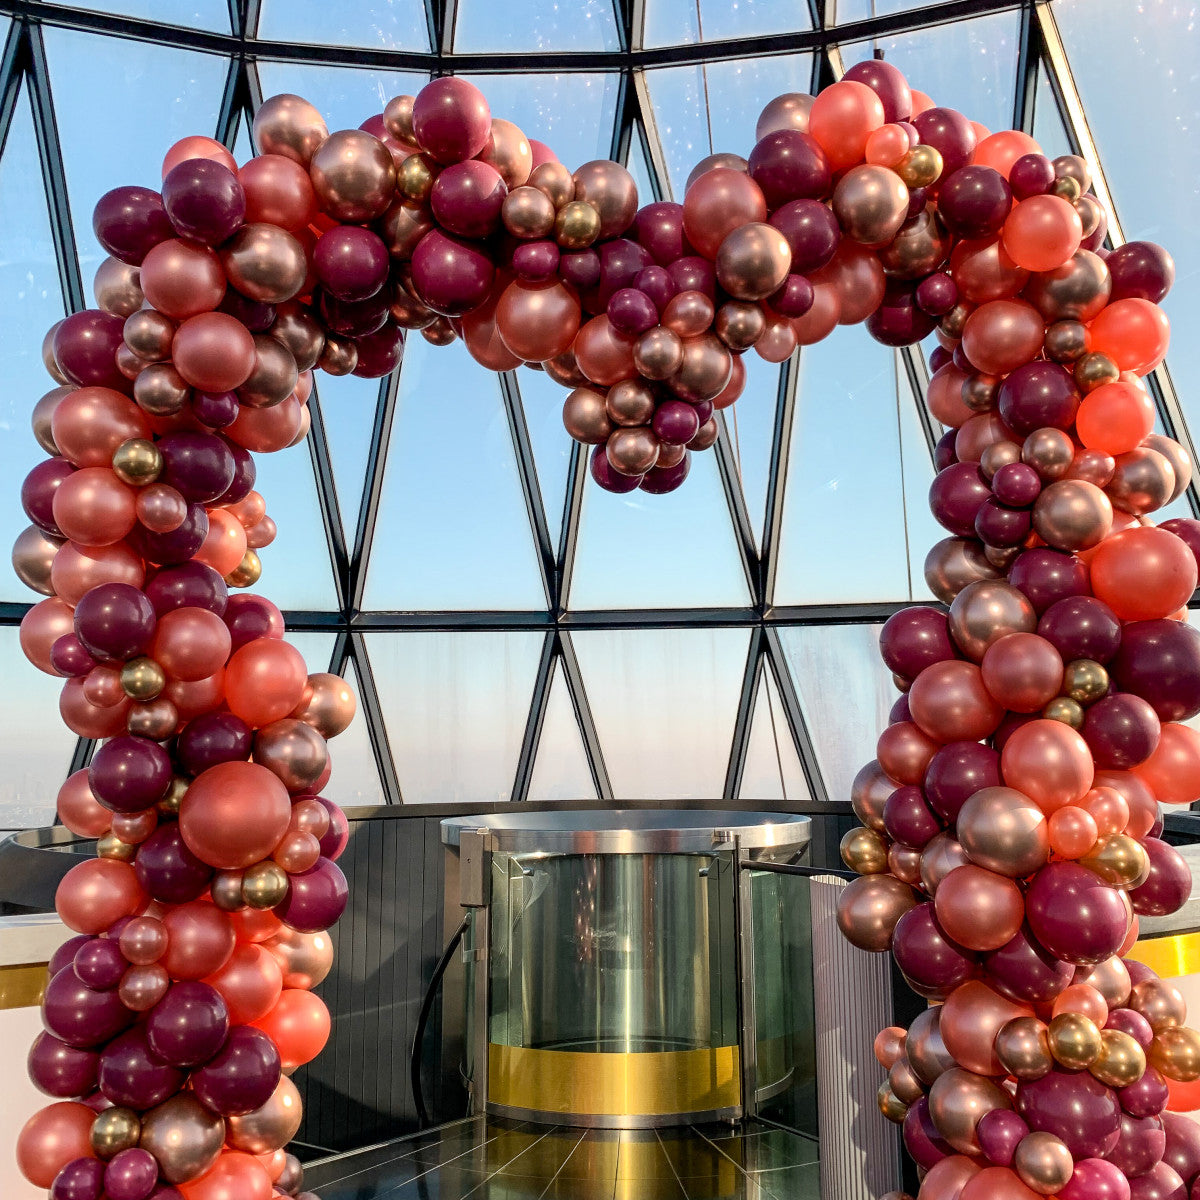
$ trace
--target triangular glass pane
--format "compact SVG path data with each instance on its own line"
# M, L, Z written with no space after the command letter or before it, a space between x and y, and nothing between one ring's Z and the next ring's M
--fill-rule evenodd
M311 102L323 116L330 131L358 128L368 118L381 113L388 100L400 94L415 94L429 80L425 73L308 64L259 61L258 68L264 98L283 93L299 94ZM348 10L316 0L311 6L333 14ZM293 0L275 0L274 8L290 8Z
M875 49L883 50L885 59L905 73L911 85L929 95L936 105L953 108L993 131L1009 129L1013 120L1017 63L1020 41L1020 12L1015 9L966 20L956 21L840 47L845 67L874 56Z
M368 650L401 791L406 803L456 803L503 802L510 799L543 639L541 632L416 632L367 635Z
M440 349L419 338L409 341L401 378L364 600L366 609L544 609L546 600L497 377L469 357L460 341Z
M0 544L7 550L29 522L15 496L22 480L47 455L34 438L29 416L39 397L56 386L42 365L41 346L46 330L65 314L30 108L26 95L18 97L0 165L0 211L6 215L0 223L0 292L4 297L5 339L6 348L0 402L0 476L9 492L0 508ZM0 599L28 602L40 599L20 582L7 566L0 573Z
M167 24L218 31L228 33L230 29L229 6L226 0L104 0L103 4L96 0L77 0L77 7L106 14L130 16Z
M372 435L380 389L380 381L352 375L333 376L317 371L315 384L331 460L344 534L348 543L352 540L357 523L367 470L372 451ZM419 334L411 334L409 344L421 339Z
M763 58L749 58L709 64L661 68L646 72L646 81L653 109L653 117L664 153L674 197L681 200L689 174L698 161L714 152L732 152L746 156L753 150L757 117L769 101L781 93L810 90L812 56L804 53Z
M298 445L274 453L254 455L258 474L255 487L266 500L268 514L275 520L278 532L275 542L259 551L263 566L261 590L283 609L334 610L337 606L331 558L318 498L308 439Z
M655 197L654 171L645 151L644 136L640 122L634 122L631 131L626 165L637 186L639 202L643 206L653 202Z
M613 51L620 48L612 0L578 0L567 6L556 0L526 0L516 5L497 5L491 0L458 0L453 41L454 50L459 52L518 51Z
M552 543L557 544L565 506L572 440L563 426L562 409L568 391L541 371L522 366L517 369L517 380L534 459L546 519Z
M556 660L553 671L551 686L527 797L529 802L548 802L579 799L595 799L597 794L574 709L560 663Z
M712 798L722 795L749 642L749 630L727 628L580 631L571 635L616 800L648 798Z
M472 72L463 74L479 87L487 97L492 114L517 124L527 136L545 143L565 165L573 169L585 162L610 157L620 78L618 74L575 72L564 74L531 73L485 74ZM501 4L495 8L507 20L512 19Z
M373 49L423 51L430 50L429 30L424 3L419 0L364 0L352 5L329 4L324 0L263 0L258 32L264 39L347 46L361 46Z
M237 133L234 143L233 152L235 159L239 165L243 165L255 156L255 151L251 138L252 115L244 111L239 114Z
M1049 76L1044 62L1039 60L1034 102L1033 137L1038 141L1046 155L1052 158L1072 153L1069 139L1061 117Z
M909 597L908 566L904 534L904 508L895 501L902 494L893 352L870 339L864 330L842 326L822 342L801 352L774 602L783 605L901 599Z
M809 801L810 793L769 664L764 661L755 701L739 795L742 799L799 802Z
M849 801L851 783L859 768L874 757L875 746L896 696L889 674L878 655L879 625L791 626L780 629L780 640L831 801Z
M159 189L163 157L173 143L186 135L214 133L228 66L227 58L139 41L107 38L46 25L44 35L80 263L86 285L104 256L92 232L92 210L101 195L119 185L138 184ZM97 136L97 102L100 97L109 113L137 113L137 135L114 139Z
M722 413L750 518L756 543L760 543L765 514L769 475L780 382L781 367L766 362L752 351L742 356L747 369L746 385L741 397Z
M571 609L716 607L746 605L750 597L713 451L693 453L690 475L679 489L666 495L653 495L637 490L620 496L604 491L588 476L584 494L577 551L569 599Z
M924 561L929 549L947 535L945 529L937 523L929 509L928 495L934 476L933 462L928 443L919 415L919 406L923 406L924 400L915 396L899 351L895 355L901 454L903 470L903 512L910 567L910 594L913 599L924 600L934 598L924 579Z
M18 629L0 626L0 678L6 680L16 700L6 704L4 714L4 770L0 775L0 832L54 824L57 792L66 776L77 738L63 723L58 710L58 700L64 680L44 674L27 661L19 645Z
M331 742L330 751L333 768L330 782L322 793L342 806L374 806L388 803L379 776L376 761L362 704L362 692L358 674L354 661L349 659L343 674L358 699L358 706L351 724Z
M795 0L707 0L646 0L644 45L655 46L746 38L751 36L807 30L812 28L808 6Z

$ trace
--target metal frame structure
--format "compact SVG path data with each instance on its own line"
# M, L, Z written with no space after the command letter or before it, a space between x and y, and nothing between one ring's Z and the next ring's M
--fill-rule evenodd
M741 787L762 672L770 669L813 802L842 799L829 795L805 712L781 646L780 629L790 626L878 623L908 602L780 607L775 593L800 366L799 352L780 369L761 543L747 505L735 445L722 413L715 456L751 601L745 607L585 611L567 608L587 472L586 455L573 444L560 535L551 532L515 372L501 376L501 393L547 604L537 611L364 612L366 569L376 532L386 459L395 421L399 372L380 381L368 464L349 538L344 529L317 385L309 446L338 608L286 613L290 630L337 633L330 669L343 674L352 660L384 796L390 804L404 800L363 635L381 631L537 630L544 638L511 793L513 802L527 799L554 675L563 671L597 795L610 800L614 792L572 641L574 631L664 627L748 628L751 635L723 793L733 799ZM645 46L645 0L613 0L619 44L614 51L466 54L453 50L457 0L425 0L430 49L377 49L262 40L258 35L261 0L229 0L230 33L213 32L35 0L0 0L0 14L14 18L0 58L0 153L23 85L30 98L62 292L69 311L86 306L41 30L50 25L222 55L230 61L214 135L232 147L262 98L258 62L271 61L423 71L433 75L467 71L506 73L604 71L620 74L610 155L625 162L636 145L648 165L656 199L672 195L665 155L649 94L648 69L805 52L813 53L813 90L841 76L840 46L1001 12L1019 12L1020 43L1013 126L1032 130L1039 70L1048 77L1068 140L1091 164L1098 194L1112 210L1111 198L1048 0L948 0L838 25L835 0L806 0L811 28L788 33L665 47ZM928 374L919 348L897 355L896 413L923 393ZM1194 449L1166 366L1154 374L1153 387L1166 430ZM941 429L918 399L917 412L930 455ZM17 625L29 605L0 603L0 625ZM71 769L87 764L93 745L81 739ZM1115 212L1110 235L1119 245L1122 227ZM1193 512L1200 514L1195 487L1188 491Z

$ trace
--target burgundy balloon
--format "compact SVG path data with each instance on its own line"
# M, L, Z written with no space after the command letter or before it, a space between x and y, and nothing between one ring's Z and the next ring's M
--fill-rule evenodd
M194 1068L210 1061L224 1046L230 1030L228 1007L222 995L209 984L198 981L181 981L172 984L164 996L150 1011L146 1019L147 1038L151 1049L162 1060L180 1068Z
M643 206L636 215L634 225L634 235L639 243L648 251L656 264L665 267L688 253L691 248L687 245L683 232L683 209L681 204L668 201L658 201Z
M118 1152L108 1163L104 1172L104 1187L109 1200L148 1200L158 1180L159 1164L152 1154L138 1146Z
M238 291L233 286L229 286L217 310L235 317L253 333L266 332L274 322L276 315L276 306L263 302L250 299Z
M1111 1151L1103 1156L1125 1173L1130 1180L1131 1190L1138 1177L1143 1177L1160 1163L1165 1151L1166 1137L1161 1118L1154 1116L1136 1118L1122 1112L1119 1123L1119 1141ZM1149 1195L1143 1200L1152 1200ZM1172 1200L1183 1200L1182 1196Z
M700 423L695 407L687 402L676 400L667 400L660 404L655 411L652 423L654 432L662 442L674 445L685 445L695 437L700 427Z
M1110 1162L1096 1158L1088 1158L1077 1162L1070 1180L1057 1193L1059 1200L1130 1200L1130 1185L1124 1175Z
M79 600L74 612L75 633L85 648L99 660L125 661L143 653L153 637L156 624L156 614L153 604L141 589L123 583L104 583L92 588Z
M251 453L242 447L230 442L228 448L234 460L234 477L228 488L216 501L219 506L239 502L253 489L256 479L257 470Z
M936 751L927 768L924 783L925 796L933 810L949 823L955 821L962 806L975 792L983 788L1001 785L1000 757L997 751L979 742L951 742Z
M661 314L676 292L669 273L663 266L653 264L644 268L634 277L633 286L648 297L655 306L657 312Z
M1154 1037L1153 1030L1148 1021L1139 1013L1129 1008L1117 1008L1111 1010L1104 1028L1117 1030L1129 1034L1145 1049L1149 1049ZM1162 1082L1164 1102L1167 1095L1165 1082Z
M677 293L687 291L699 291L711 299L715 299L716 291L716 278L714 265L703 257L693 255L676 260L668 265L667 269Z
M949 312L958 301L959 295L956 283L951 275L945 272L938 272L928 276L918 284L915 293L916 302L923 311L934 316L942 316Z
M928 1170L943 1158L955 1153L951 1146L941 1138L930 1116L927 1097L923 1095L909 1107L904 1119L902 1129L905 1148L920 1168Z
M658 325L659 312L653 300L644 292L634 287L623 287L615 291L608 301L606 312L613 327L622 333L638 335Z
M651 494L667 494L678 489L686 479L690 471L692 454L688 453L676 464L669 467L655 466L642 477L638 485L640 489Z
M64 458L56 456L43 460L33 467L22 483L21 492L22 507L31 522L46 532L61 537L61 531L53 519L52 505L54 495L62 481L73 473L76 468Z
M556 243L548 240L539 240L521 243L513 249L512 264L514 273L520 278L532 281L538 281L550 278L558 270L561 258L561 253Z
M1156 1068L1148 1066L1142 1076L1135 1082L1118 1090L1118 1095L1122 1108L1133 1117L1140 1118L1160 1115L1168 1102L1170 1093L1166 1080Z
M1000 231L1012 206L1012 192L1010 186L1000 173L993 168L981 165L970 165L959 168L947 176L944 171L938 195L938 212L951 232L962 239L980 239L992 236Z
M882 103L885 121L889 123L909 121L912 111L912 96L910 87L903 73L891 63L881 58L869 58L852 65L843 75L844 79L862 83L876 93Z
M163 533L152 532L140 526L136 527L131 540L138 551L151 562L166 566L176 565L190 560L200 548L208 534L209 524L207 513L201 504L189 504L187 516L176 529Z
M976 1127L976 1135L984 1154L991 1163L1000 1166L1009 1166L1019 1143L1030 1132L1028 1124L1015 1112L1007 1109L994 1109L985 1113Z
M356 338L355 343L358 355L353 374L361 378L377 379L389 374L399 366L403 356L405 341L405 330L387 321L375 332Z
M128 965L116 941L110 938L96 937L79 949L73 962L73 968L78 978L89 987L104 991L111 990L118 986Z
M983 955L982 966L989 983L996 991L1010 999L1025 1004L1043 1004L1052 1002L1072 981L1075 968L1051 955L1037 940L1028 925L1024 925L1003 947Z
M61 970L47 984L43 1005L43 1021L48 1031L68 1045L80 1048L91 1048L109 1041L134 1021L136 1015L126 1008L115 991L102 992L88 987L80 981L73 971Z
M73 965L75 955L82 946L88 944L92 939L92 935L81 934L70 938L62 944L52 953L48 965L48 973L51 978L64 969Z
M594 287L585 292L581 298L585 307L591 312L604 312L615 294L623 289L631 287L641 271L652 265L651 257L644 247L627 238L617 238L599 245L600 276Z
M841 229L836 217L828 206L816 200L800 199L783 204L771 216L769 221L786 239L792 252L791 271L796 274L807 275L828 264L835 254L841 239Z
M888 836L901 845L914 849L921 849L944 828L942 824L927 802L921 788L909 785L896 789L889 797L884 807L883 820Z
M275 914L286 924L302 933L316 933L328 928L340 919L348 899L348 886L344 875L332 860L321 856L314 866L305 871L290 875L287 897L275 908Z
M89 786L97 801L114 812L125 813L139 812L153 805L162 797L171 779L170 757L158 743L142 737L118 736L105 743L96 751L89 768Z
M196 776L210 767L224 762L248 760L253 746L253 732L249 725L230 712L212 712L202 714L190 720L176 739L175 754L182 768L191 776Z
M65 677L76 677L88 674L98 663L74 633L61 636L53 643L50 653L51 665L57 673Z
M142 1111L160 1104L178 1091L184 1080L183 1072L166 1062L154 1053L148 1042L146 1027L140 1024L119 1036L101 1052L98 1075L100 1090L112 1103Z
M433 311L450 316L458 316L476 307L486 299L494 278L495 270L493 262L483 249L471 243L434 229L424 235L413 252L412 261L413 281L419 296Z
M41 1091L58 1099L80 1098L90 1094L96 1085L99 1056L95 1051L71 1046L47 1032L41 1032L30 1047L27 1059L28 1072L33 1083Z
M105 1163L98 1159L89 1157L76 1159L64 1165L53 1181L49 1194L50 1200L102 1200L104 1189Z
M232 236L243 223L246 215L246 197L238 178L227 166L206 158L192 158L183 161L171 169L163 181L162 198L164 207L172 224L181 236L216 247Z
M935 477L929 491L929 504L935 519L952 533L961 536L973 536L975 532L975 521L978 511L992 493L976 462L954 463L942 470Z
M466 238L480 239L488 237L500 227L502 208L508 189L500 173L488 163L473 159L445 167L436 177L430 198L433 214L439 224L451 233Z
M319 840L322 857L334 862L341 856L349 842L349 823L344 811L334 802L320 795L313 797L324 806L330 817L330 823L326 832Z
M208 503L221 496L233 482L235 466L228 444L215 434L203 432L181 432L164 435L156 443L163 457L163 467L160 480L174 487L189 501Z
M1051 427L1066 430L1073 425L1080 400L1072 375L1057 362L1035 361L1019 367L1008 375L999 389L998 410L1003 421L1019 435L1025 436L1041 428Z
M934 997L944 996L975 974L976 960L974 955L948 937L937 922L933 903L925 902L909 910L901 917L894 930L892 948L898 966L911 983L920 991Z
M203 425L211 429L222 429L235 422L240 410L239 402L235 393L229 392L216 394L212 393L194 392L190 401L192 415Z
M1025 551L1017 557L1009 571L1009 582L1024 593L1039 615L1061 600L1071 597L1086 596L1090 591L1090 576L1087 564L1072 554L1046 548L1036 548Z
M1105 261L1112 280L1111 302L1129 298L1137 298L1157 303L1166 297L1174 282L1175 265L1172 257L1162 246L1144 240L1126 243L1110 252Z
M947 179L967 165L976 144L976 134L970 121L956 110L935 106L913 117L912 122L920 134L921 142L938 150L943 159L942 179Z
M638 487L640 477L621 474L614 471L610 465L603 444L593 448L589 461L589 467L592 478L602 489L614 493L631 492Z
M1109 663L1120 646L1122 635L1122 624L1105 602L1090 596L1079 595L1057 601L1045 609L1039 621L1037 633L1052 643L1066 662L1076 659L1089 659L1105 664Z
M1176 849L1159 838L1152 836L1145 839L1141 843L1149 858L1150 869L1149 878L1128 893L1136 914L1149 916L1165 916L1178 911L1190 897L1192 880L1190 868Z
M601 272L599 255L594 250L587 249L561 255L559 273L563 280L581 292L594 287L599 281Z
M1176 1172L1166 1162L1159 1162L1143 1174L1130 1179L1130 1200L1188 1200L1188 1188Z
M212 567L198 561L190 561L160 570L145 586L145 593L158 617L177 608L188 607L202 608L224 617L229 599L228 585Z
M832 187L832 168L824 151L816 140L808 134L793 129L782 129L767 134L756 144L749 157L749 174L762 191L769 209L773 210L786 203L800 199L821 200L829 195Z
M940 437L935 445L934 454L934 465L936 471L941 472L958 461L956 450L957 429L950 428Z
M106 192L96 204L93 216L93 229L99 242L109 254L129 264L139 265L154 246L176 235L158 192L140 186L121 186Z
M387 247L379 236L370 230L357 226L344 225L334 227L321 235L313 251L313 267L322 286L337 299L343 301L361 301L375 295L387 280L390 262Z
M147 893L160 902L175 904L185 903L199 898L208 887L213 875L213 869L194 855L184 842L177 822L169 822L159 826L139 847L134 867L139 882Z
M1044 155L1037 153L1030 153L1022 156L1015 161L1010 170L1009 183L1016 199L1021 200L1048 192L1054 184L1056 176L1052 161Z
M439 163L449 164L472 158L486 148L491 131L491 113L483 93L467 80L456 76L443 76L422 87L414 100L412 115L413 130L419 144Z
M1026 463L1007 463L996 471L992 479L992 486L995 496L1001 503L1013 507L1027 507L1033 504L1042 490L1042 483L1036 471Z
M1121 1112L1114 1093L1087 1072L1071 1072L1055 1069L1038 1080L1022 1082L1018 1085L1016 1110L1032 1128L1048 1132L1061 1139L1075 1158L1106 1157L1116 1144L1121 1129Z
M998 502L995 497L990 497L978 510L975 521L975 532L985 545L1002 548L1020 545L1028 535L1032 527L1032 515L1027 509L1008 507Z
M257 594L241 592L230 597L223 616L224 621L231 634L232 650L235 651L247 643L261 637L280 638L284 636L285 625L281 611L269 600Z
M222 1048L190 1077L197 1098L207 1107L225 1117L245 1114L262 1106L271 1096L279 1081L281 1070L279 1051L266 1033L252 1026L232 1026Z
M882 302L866 319L866 329L874 339L884 345L895 347L913 345L932 333L936 325L936 320L917 305L914 289L908 283L888 287Z
M1091 751L1097 767L1104 769L1129 769L1147 760L1158 745L1161 728L1159 718L1148 702L1137 695L1118 693L1104 698L1088 707L1081 733Z
M1123 628L1121 645L1110 666L1110 672L1120 688L1146 700L1161 721L1184 721L1200 713L1200 633L1192 626L1180 621L1162 619L1127 623Z
M71 381L80 386L99 386L127 392L132 385L116 366L115 355L123 343L124 318L96 309L86 309L68 316L58 325L53 338L54 356L59 366Z
M1075 862L1050 862L1038 871L1026 893L1027 920L1034 935L1050 954L1067 962L1077 964L1099 963L1117 952L1128 930L1127 912L1119 892L1101 881L1093 872Z
M790 273L781 287L769 297L768 302L775 311L784 317L793 318L804 316L811 308L815 300L815 290L807 276L795 273Z
M1186 1116L1172 1112L1164 1112L1161 1117L1166 1135L1166 1146L1163 1161L1176 1172L1189 1185L1200 1172L1200 1124Z

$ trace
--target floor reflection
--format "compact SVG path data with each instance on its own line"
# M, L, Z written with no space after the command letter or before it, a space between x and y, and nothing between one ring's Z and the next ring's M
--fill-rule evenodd
M471 1118L416 1136L310 1165L305 1182L325 1200L805 1200L817 1200L819 1189L817 1143L811 1138L754 1122L741 1127L699 1126L644 1132L585 1130Z

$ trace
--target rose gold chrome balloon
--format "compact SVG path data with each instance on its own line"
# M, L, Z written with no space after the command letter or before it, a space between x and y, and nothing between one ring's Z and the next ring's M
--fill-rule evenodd
M715 321L715 331L723 343L732 351L739 352L751 348L759 340L766 328L766 317L760 304L729 300L718 309Z
M700 291L686 291L679 293L670 300L663 312L662 325L682 338L689 338L702 334L710 328L715 316L715 307L711 299Z
M1190 456L1181 444L1173 439L1156 433L1152 433L1144 439L1144 446L1164 456L1171 465L1175 475L1175 481L1169 503L1173 501L1183 494L1192 479L1192 461Z
M809 126L809 116L814 100L813 96L802 93L786 93L771 100L764 108L757 121L755 136L757 142L768 134L780 130L795 130L807 134Z
M1042 1195L1053 1195L1060 1191L1070 1180L1074 1172L1075 1164L1071 1152L1059 1138L1047 1132L1035 1130L1026 1135L1017 1146L1014 1154L1012 1166L1020 1180L1029 1188Z
M1190 1028L1174 1027L1158 1032L1151 1046L1147 1057L1150 1064L1169 1079L1179 1082L1193 1082L1200 1078L1200 1033Z
M182 411L191 395L191 389L170 361L149 364L139 374L134 382L134 398L140 408L150 416L167 417L176 415Z
M605 395L588 387L578 387L568 395L564 402L563 415L564 426L572 438L583 443L596 445L606 442L613 431L612 423L607 413Z
M908 188L896 172L881 166L867 164L849 168L834 189L832 208L847 237L866 245L882 245L891 241L899 231L907 217L909 202Z
M667 382L675 396L693 403L715 399L729 382L733 367L731 354L714 334L705 333L698 336L685 338L683 342L683 360L679 368Z
M98 307L108 313L126 318L140 309L145 299L141 289L139 268L110 257L102 262L94 277L93 291Z
M701 425L697 433L687 445L687 449L698 451L706 450L717 442L720 430L715 414Z
M303 287L308 269L304 248L292 234L276 226L264 223L252 223L244 226L220 249L220 259L229 280L238 291L253 300L270 304L279 304L297 295Z
M512 122L499 118L492 118L489 143L477 157L495 168L511 190L527 183L533 164L532 147L522 130Z
M955 1149L962 1153L975 1154L980 1153L976 1130L979 1122L986 1113L999 1109L1012 1109L1012 1101L1008 1094L993 1080L953 1066L941 1074L932 1085L929 1095L929 1115L939 1133Z
M1046 486L1036 500L1033 510L1033 528L1047 544L1057 549L1068 551L1088 549L1099 544L1112 527L1112 504L1105 492L1091 483L1074 479L1060 479Z
M1069 261L1053 271L1032 275L1022 294L1035 306L1047 322L1069 321L1090 322L1108 304L1112 283L1107 266L1099 256L1087 250L1079 250Z
M1111 481L1116 467L1115 458L1098 450L1081 450L1075 456L1065 478L1082 480L1102 488Z
M126 319L123 329L124 341L139 357L149 362L162 361L170 357L172 343L176 329L176 324L163 314L147 308L133 313Z
M569 170L561 162L546 162L533 169L527 183L542 192L550 199L556 210L561 208L575 198L575 181Z
M356 346L350 339L328 333L325 338L325 343L318 361L319 368L330 375L339 376L350 374L357 364L358 355Z
M608 416L615 426L647 426L653 417L656 405L654 391L641 380L623 380L610 389L606 398L606 410Z
M957 837L971 862L1001 874L1020 879L1029 875L1046 863L1049 853L1049 838L1046 818L1040 809L1023 794L1007 787L986 787L974 793L961 808L956 824Z
M75 390L72 386L64 385L55 388L43 395L34 406L31 415L31 424L34 436L38 443L48 454L57 455L59 451L53 437L52 426L53 413L63 398Z
M861 876L847 884L838 899L837 921L842 932L851 943L861 949L877 952L889 949L894 928L901 916L917 903L916 895L911 887L887 874L873 874Z
M906 1105L912 1105L925 1094L923 1086L912 1065L902 1056L894 1062L888 1073L888 1082L897 1098Z
M316 150L329 135L324 120L314 106L295 94L280 94L267 99L256 113L253 123L253 136L261 154L281 154L307 167Z
M1158 510L1170 502L1175 491L1175 474L1173 464L1157 449L1141 446L1116 457L1112 479L1105 489L1114 507L1137 516L1142 516Z
M171 1184L185 1183L206 1172L220 1154L226 1135L225 1121L199 1102L191 1092L183 1091L143 1115L138 1144L158 1160L162 1177Z
M399 141L411 144L416 143L412 120L415 97L408 95L400 95L388 101L382 114L385 127L390 135Z
M275 319L269 330L269 336L282 344L291 354L295 361L298 373L309 370L315 366L324 347L325 336L320 324L310 310L296 302L288 302L278 308Z
M294 718L285 718L259 729L254 739L253 761L273 772L290 792L302 791L316 781L324 771L328 758L325 740L314 727Z
M787 278L791 263L791 250L787 239L773 226L759 222L751 222L735 229L726 236L719 248L716 261L716 272L718 280L728 293L738 300L755 301L764 299L779 289Z
M617 428L609 437L606 444L606 453L613 470L623 475L640 476L654 466L658 459L660 444L655 434L647 427L633 428Z
M536 187L527 185L514 188L504 199L501 215L505 229L514 236L523 239L546 238L554 228L556 211L553 203L547 195Z
M1159 979L1147 979L1133 986L1128 1005L1147 1020L1157 1035L1168 1029L1182 1025L1187 1016L1187 1007L1181 993L1171 984Z
M950 253L952 239L933 208L925 208L902 225L891 242L879 251L879 260L888 276L906 280L921 278L935 271L944 264Z
M263 1106L249 1113L228 1118L228 1144L235 1149L251 1154L262 1155L282 1147L293 1139L302 1121L303 1111L300 1094L290 1078L283 1076L272 1095Z
M404 329L423 330L436 322L438 315L415 296L409 288L397 281L392 293L392 299L389 309L391 320Z
M1001 580L983 580L968 585L952 600L949 617L950 632L960 650L970 659L978 663L989 645L1008 634L1020 632L1033 633L1037 625L1037 615L1031 603L1020 590Z
M660 325L649 330L642 334L635 345L633 354L635 367L644 378L652 380L666 380L678 370L683 360L683 343L679 335L672 330Z
M50 327L44 337L41 349L43 364L48 373L55 382L62 385L68 384L69 380L59 367L54 355L53 346L55 336L62 323L62 319Z
M924 574L927 585L940 601L949 605L968 584L984 580L995 580L1003 576L1003 570L990 563L976 540L960 537L950 537L936 543L927 554L924 564Z
M431 214L423 207L406 203L396 203L391 206L381 219L380 234L393 258L409 259L422 237L434 227Z
M1078 360L1087 350L1087 329L1081 322L1076 320L1060 320L1048 326L1044 340L1044 348L1047 357L1060 363L1069 364Z
M919 1079L928 1087L942 1074L956 1066L955 1061L946 1048L940 1032L941 1006L933 1006L920 1013L914 1020L909 1029L905 1045L906 1054Z
M1005 1070L1020 1080L1032 1080L1041 1078L1053 1068L1054 1062L1050 1052L1046 1026L1034 1016L1022 1016L1014 1019L1005 1024L996 1036L995 1049L997 1057Z
M1120 379L1120 369L1114 361L1105 354L1091 350L1076 361L1073 374L1077 386L1086 394L1107 383L1114 382Z
M1069 470L1074 457L1074 444L1066 433L1056 428L1041 428L1027 435L1022 447L1022 461L1036 470L1043 481L1050 482L1064 477Z
M119 985L118 993L123 1005L135 1012L147 1012L161 1000L170 986L170 978L164 968L157 964L140 966L131 966L125 973Z
M308 681L311 692L292 715L314 729L325 739L332 738L348 728L354 717L357 705L354 691L344 679L334 674L322 672L309 675Z
M950 832L945 831L934 836L922 851L921 862L921 879L926 891L932 896L944 878L953 870L970 862L966 851Z
M12 550L12 563L14 571L20 580L31 589L46 596L55 595L55 590L51 581L51 571L54 559L65 539L48 534L36 526L30 525L18 535Z
M251 408L269 408L281 403L291 395L297 386L299 375L298 365L290 351L283 343L268 335L256 334L254 338L255 364L250 376L236 391L240 403Z
M174 733L179 723L179 714L175 704L165 697L159 697L149 701L134 703L130 708L126 724L129 735L144 737L157 741L167 740Z
M877 760L872 760L859 770L851 784L851 801L855 814L864 825L879 833L884 833L883 812L887 799L901 785L888 777Z
M607 160L594 160L579 167L574 173L574 200L588 202L600 216L600 237L606 239L618 236L626 231L632 223L638 207L638 197L636 184L627 169L620 164Z

